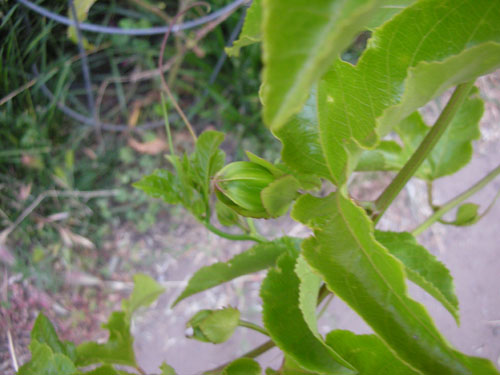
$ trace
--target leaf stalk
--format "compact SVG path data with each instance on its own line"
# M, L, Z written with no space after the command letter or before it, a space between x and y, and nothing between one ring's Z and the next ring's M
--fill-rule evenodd
M418 236L430 226L440 219L442 216L463 202L471 196L482 189L497 176L500 175L500 165L499 165L484 177L471 187L459 195L452 199L442 206L432 215L422 223L415 229L411 232L414 236Z

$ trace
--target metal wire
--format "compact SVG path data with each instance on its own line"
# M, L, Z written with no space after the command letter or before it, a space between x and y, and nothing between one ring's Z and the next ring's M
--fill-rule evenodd
M116 132L128 131L137 132L164 126L164 120L147 122L132 128L125 124L116 124L101 122L97 119L92 93L89 89L90 85L90 73L87 66L87 73L85 67L86 64L82 60L82 69L85 81L89 109L92 114L92 117L85 116L68 107L63 102L59 101L49 88L43 82L39 85L42 93L55 103L58 109L62 111L67 116L88 126L94 126L98 129L107 131ZM164 33L169 30L169 26L159 28L139 29L125 29L81 23L72 19L67 18L51 12L27 0L16 0L20 3L32 10L51 19L76 28L79 47L83 48L83 38L81 34L81 30L96 32L138 36L141 35L151 35ZM202 18L173 26L171 32L177 32L199 26L212 21L223 15L227 12L231 12L241 5L251 2L248 0L238 0ZM211 80L214 80L217 75L224 60L221 55L212 74ZM36 64L32 64L32 70L34 77L38 78L40 74ZM234 29L229 39L234 40L237 33ZM236 27L238 31L241 29L243 16ZM86 58L85 51L80 51L82 58ZM70 9L74 1L69 0Z
M83 43L83 36L80 27L80 23L78 19L76 9L73 0L68 0L68 4L72 15L79 49L80 56L82 63L82 70L87 98L88 109L91 114L93 119L97 119L96 115L94 98L91 85L90 71L87 57ZM98 125L96 120L94 123L98 135L100 134Z
M80 30L85 31L108 34L140 36L164 34L168 31L170 26L166 26L140 29L126 29L118 27L114 27L104 26L86 23L80 23ZM224 7L201 18L172 26L172 32L176 33L180 31L190 29L210 22L218 18L224 14L232 11L242 5L249 2L251 0L235 0L234 2ZM71 19L57 14L35 4L28 0L17 0L17 2L25 6L31 10L43 16L68 26L74 26L74 21Z

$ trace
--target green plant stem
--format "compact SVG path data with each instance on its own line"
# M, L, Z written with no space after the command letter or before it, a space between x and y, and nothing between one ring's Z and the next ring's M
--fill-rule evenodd
M430 226L441 218L446 213L454 208L474 194L482 189L497 176L500 175L500 164L479 181L471 187L439 208L437 211L415 229L411 232L415 236L417 236L427 229Z
M261 236L254 235L248 234L233 234L225 232L217 228L210 223L208 222L204 222L204 224L207 229L221 237L231 240L246 241L251 240L249 241L254 241L260 243L266 242L267 240Z
M448 127L457 112L467 97L469 92L472 87L474 82L470 81L457 86L446 106L435 123L417 149L386 189L382 193L375 202L374 222L377 223L390 205L399 193L418 169L437 143Z
M260 326L248 321L240 319L238 325L242 327L248 328L252 330L256 331L263 334L267 336L269 336L269 335L266 329Z
M259 346L242 355L242 356L238 358L255 358L266 352L274 347L275 347L275 343L270 340L265 342ZM211 370L209 370L203 373L205 375L216 375L221 374L221 373L224 369L226 367L233 361L230 361L218 367Z

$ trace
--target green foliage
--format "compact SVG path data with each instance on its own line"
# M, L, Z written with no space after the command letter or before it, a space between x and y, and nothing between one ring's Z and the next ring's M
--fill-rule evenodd
M359 204L349 196L348 180L354 170L393 170L399 173L380 196L390 203L413 175L430 181L457 171L469 161L483 108L476 89L470 90L474 79L500 67L500 1L483 0L430 0L412 1L340 0L302 1L263 0L254 2L240 39L230 51L236 56L243 46L262 40L264 66L261 96L264 121L283 145L281 163L273 163L247 152L248 161L224 164L224 153L219 149L224 135L210 130L199 135L193 154L167 156L175 172L160 170L138 182L135 187L170 204L183 204L206 228L227 239L253 241L258 243L230 259L198 270L175 302L249 273L268 269L261 287L263 328L241 320L238 309L231 307L220 310L201 310L186 324L193 329L193 337L204 342L219 343L226 341L240 324L269 336L270 340L240 358L208 372L212 374L260 374L260 366L252 359L276 345L285 355L280 369L267 369L265 374L457 374L482 375L499 374L490 361L465 355L454 349L440 333L426 309L407 294L406 279L412 280L440 302L458 322L458 304L450 272L409 233L375 231L375 226L387 208L378 201ZM150 280L139 277L135 279L137 289L123 305L124 311L113 313L105 326L111 333L106 344L84 343L77 348L77 364L122 364L137 368L130 333L130 316L140 305L149 305L163 289ZM330 292L345 302L374 330L371 336L336 330L324 337L318 331L318 305ZM250 217L267 218L283 215L294 200L291 217L313 231L305 241L284 237L269 241L259 234ZM54 333L42 318L36 330L49 337L40 345L53 365L62 366L69 348L53 337ZM453 86L458 86L432 129L423 122L418 109ZM339 56L357 34L370 28L373 33L356 66L341 60ZM440 208L423 225L437 221L436 217L456 207L500 173L499 166L481 181ZM478 219L477 206L469 204L459 207L454 225L468 224ZM238 227L235 232L224 232L211 224L214 208L221 224ZM394 129L402 143L382 139ZM164 374L174 370L164 365Z
M133 276L134 288L131 296L127 299L122 301L122 307L128 318L130 319L134 312L141 307L147 307L157 300L160 295L164 293L165 289L149 276L142 274L137 274Z
M124 311L116 311L111 314L107 323L102 326L109 331L109 337L106 343L102 344L94 342L84 342L75 348L74 344L60 340L52 324L43 314L39 314L31 333L32 337L30 347L32 357L30 361L23 365L19 372L20 375L34 375L38 374L53 375L57 374L68 375L83 374L76 368L96 364L103 365L84 373L95 375L126 375L130 373L114 368L115 364L138 369L133 348L133 338L130 331L132 315L139 307L146 307L153 303L164 290L149 276L138 274L134 277L134 289L129 299L123 300L122 304ZM168 365L164 364L162 369L167 375Z
M403 361L392 352L387 347L381 339L375 335L357 335L349 331L340 330L336 330L327 334L326 339L326 343L336 349L342 356L356 367L359 375L376 375L380 374L403 375L415 375L420 373Z
M40 312L33 326L31 333L31 339L38 342L40 344L47 344L51 350L55 353L60 353L64 355L70 359L74 361L76 357L76 353L74 344L70 342L64 342L60 341L58 337L54 327L47 317Z
M233 44L231 47L226 47L225 52L226 50L227 55L233 57L238 57L240 52L241 48L261 41L261 36L262 10L262 0L254 0L249 8L247 12L242 30L238 39Z
M308 285L301 285L301 281L295 272L297 258L284 253L278 260L276 267L271 269L262 284L261 291L261 296L263 303L263 320L266 328L274 342L288 355L295 359L306 369L323 373L354 374L352 366L324 343L317 332L312 331L301 310L299 297L300 287L307 288L304 293L318 293L317 283L309 281ZM309 320L314 317L308 316Z
M70 358L63 354L53 351L48 344L40 343L33 338L30 344L31 356L32 354L31 360L20 368L18 374L21 375L52 375L56 374L61 375L76 375L77 371L75 366Z
M294 114L298 112L306 100L310 89L327 69L331 63L350 43L355 35L360 31L370 18L370 13L383 1L369 0L325 0L312 3L304 0L285 1L281 0L264 0L262 28L263 34L263 53L264 67L263 74L262 99L264 104L263 115L265 123L273 129L279 129Z
M432 180L455 173L463 167L470 161L473 152L472 141L478 139L480 135L479 128L479 122L482 116L484 108L483 102L477 95L478 89L472 89L470 97L461 107L448 128L415 175L426 180ZM403 143L403 148L395 141L384 141L374 150L364 151L356 169L365 171L370 170L399 170L408 160L418 147L430 129L424 122L421 116L416 111L397 125L395 130Z
M282 238L269 242L256 245L242 253L235 256L226 263L217 263L199 269L190 279L187 286L181 294L176 300L173 305L174 306L182 300L190 296L234 279L241 276L263 270L267 268L275 265L277 259L281 254L288 253L293 254L298 251L299 240L288 237L282 237Z
M248 358L242 358L234 361L225 368L222 375L261 375L261 367L257 362L252 359Z
M418 244L416 240L411 234L403 232L399 233L393 232L387 232L375 231L375 239L382 244L391 254L402 262L405 267L406 274L409 279L422 288L439 301L452 314L458 325L459 321L458 300L455 294L453 280L448 269L422 246Z
M428 374L434 371L444 374L468 373L466 365L454 352L440 335L424 307L409 298L406 292L403 266L373 237L373 225L362 209L338 192L325 198L316 198L309 195L302 196L294 207L293 218L314 229L314 236L304 241L302 246L304 256L310 265L321 274L329 288L353 308L402 359L421 371Z
M186 327L194 329L191 338L204 342L209 342L217 344L227 341L233 334L239 323L240 313L238 310L231 307L227 307L220 310L202 310L197 313L187 322Z
M480 218L478 213L479 205L472 203L466 203L458 207L455 220L449 224L459 226L463 226L472 225L477 222Z

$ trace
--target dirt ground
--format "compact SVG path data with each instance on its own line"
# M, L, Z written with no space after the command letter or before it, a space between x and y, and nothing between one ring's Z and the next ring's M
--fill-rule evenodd
M179 375L196 375L242 354L265 340L260 334L241 328L227 343L216 345L199 342L185 338L185 322L200 309L211 309L231 305L241 310L242 318L260 324L259 287L265 273L246 276L201 294L190 297L172 309L171 304L184 287L191 274L202 266L225 260L249 247L251 243L227 241L209 233L192 219L178 212L168 220L161 220L147 236L137 236L126 227L117 231L111 241L118 257L127 256L135 262L129 273L140 271L150 274L166 287L166 292L153 307L138 314L133 323L136 351L140 365L150 374L159 373L158 367L164 360L176 369ZM409 285L410 294L427 306L437 325L447 339L460 350L468 354L487 357L500 367L500 240L497 232L500 228L500 202L479 223L469 227L454 227L437 224L421 235L418 240L446 264L455 280L456 292L460 302L461 323L458 327L450 314L436 301L416 286ZM500 71L479 81L487 107L481 124L482 138L475 143L475 156L470 164L455 175L438 180L435 185L435 201L439 204L460 193L497 166L500 158ZM412 181L399 196L380 224L380 229L410 230L431 214L426 202L425 184L419 181ZM337 298L335 298L319 323L320 332L326 332L335 328L351 329L360 333L371 332L365 323ZM284 234L304 237L308 235L307 229L289 219L282 219L274 221L262 221L257 224L267 236L276 237ZM38 310L53 304L43 296L24 307L26 314L23 321L24 332L18 333L15 339L20 361L26 360L27 335L29 322ZM355 197L374 198L387 183L389 174L373 178L357 177ZM500 189L500 177L470 199L485 209ZM98 323L103 322L108 311L118 304L119 299L115 293L112 301L99 307L100 314L92 318L92 326L85 338L97 329ZM278 366L282 358L277 349L273 349L260 358L263 365ZM8 355L4 353L4 361L0 365L0 373L10 374ZM63 337L71 339L71 327L65 327ZM83 310L84 301L76 301L71 305ZM118 284L107 283L107 287L120 285L131 286L121 280ZM428 115L432 117L433 107L429 107ZM83 319L79 327L86 324Z

